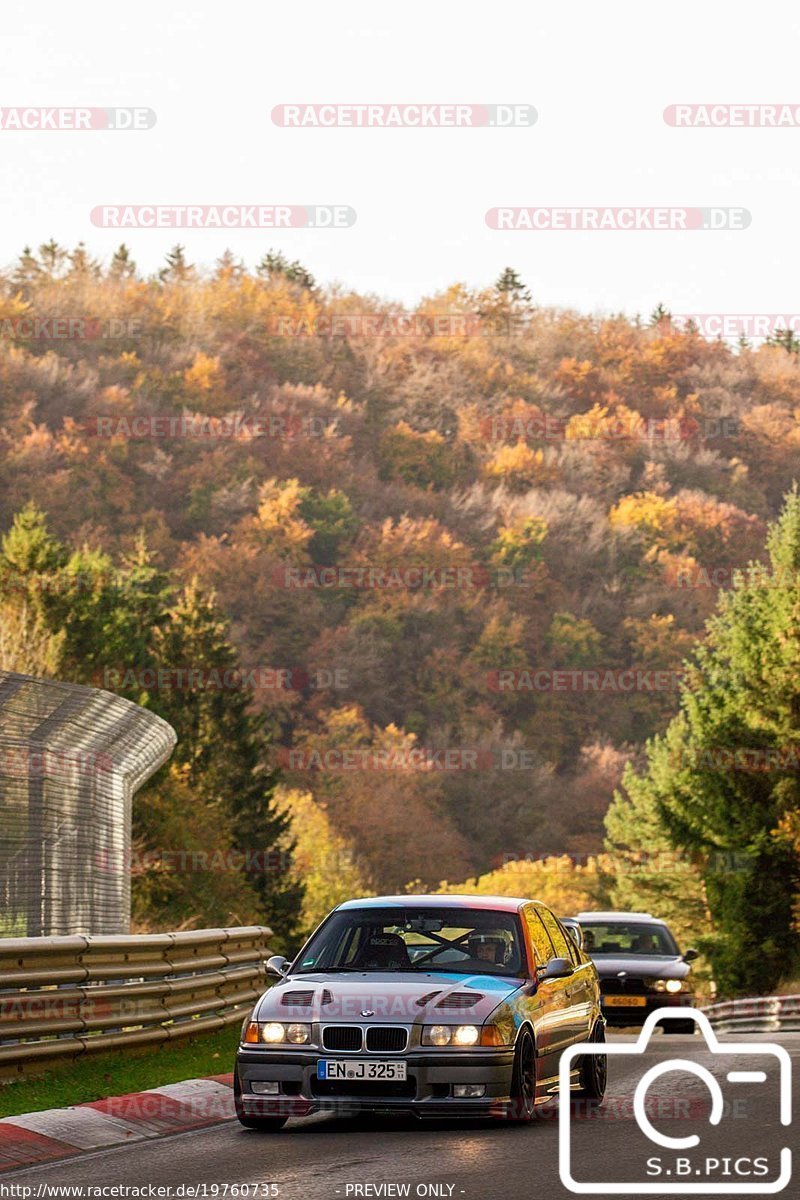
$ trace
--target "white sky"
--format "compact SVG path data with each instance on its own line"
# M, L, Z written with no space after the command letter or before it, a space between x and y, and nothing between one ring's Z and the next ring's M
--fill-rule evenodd
M734 0L645 5L639 0L550 4L434 0L425 4L306 0L302 3L140 0L135 5L41 0L34 6L9 6L3 11L1 105L138 105L155 109L159 123L147 132L0 132L0 262L10 263L25 243L86 241L91 251L106 257L122 238L89 224L89 210L103 203L350 204L359 215L354 229L336 231L134 230L124 233L142 270L154 270L174 241L184 242L191 260L211 264L227 244L251 266L270 245L302 260L323 283L335 281L409 303L458 279L478 286L492 281L507 262L517 267L539 303L646 314L661 299L675 312L799 312L797 227L800 129L670 129L661 115L674 102L800 102L797 5L781 0L760 8ZM273 105L297 101L530 103L538 109L539 122L531 129L376 129L288 130L271 124ZM483 221L492 205L741 205L752 212L751 228L740 232L494 232Z

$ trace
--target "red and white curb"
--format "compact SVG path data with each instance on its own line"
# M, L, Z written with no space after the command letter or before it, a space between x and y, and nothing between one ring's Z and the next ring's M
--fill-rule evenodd
M142 1092L108 1098L65 1108L44 1110L0 1119L0 1173L85 1152L200 1128L229 1120L235 1116L231 1073L211 1077L192 1079Z

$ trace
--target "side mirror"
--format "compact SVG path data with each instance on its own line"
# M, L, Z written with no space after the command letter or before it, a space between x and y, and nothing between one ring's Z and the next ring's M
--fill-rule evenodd
M692 948L686 950L682 956L684 961L688 963L689 962L693 961L699 957L699 950Z
M539 982L569 977L574 973L574 966L570 959L558 957L552 957L538 975Z
M267 975L271 975L283 979L286 975L291 962L283 956L279 955L275 955L270 957L267 961L265 967Z

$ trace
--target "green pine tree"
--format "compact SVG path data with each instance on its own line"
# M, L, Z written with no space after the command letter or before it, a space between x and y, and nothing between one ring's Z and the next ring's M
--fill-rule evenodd
M181 283L186 282L193 278L195 271L193 264L188 263L185 256L185 248L177 243L166 255L166 264L158 273L159 281L167 283Z
M665 735L666 751L658 744L649 746L649 774L639 775L629 762L605 818L606 848L616 866L610 887L612 907L626 911L649 911L668 922L683 949L697 948L705 954L709 953L713 938L703 879L696 856L675 847L659 807L657 782L663 765L670 762L669 746L682 726L679 719ZM695 977L708 974L702 965L694 969Z
M62 247L53 238L39 246L39 258L43 273L52 278L58 276L67 259L67 250Z
M216 260L214 277L217 279L225 279L233 281L237 281L241 279L245 273L244 265L241 259L236 257L230 249L226 248L222 255Z
M12 272L11 278L12 284L26 296L31 286L39 280L42 274L41 265L32 250L30 246L26 245L18 259Z
M68 256L69 266L67 277L74 279L97 279L101 277L101 266L98 260L90 256L82 240Z
M778 330L766 339L766 344L771 346L783 348L787 353L794 354L800 353L800 337L791 329L787 328Z
M114 253L108 271L108 277L113 280L119 281L136 277L136 264L132 258L128 247L123 242Z
M258 274L272 280L282 278L308 291L316 290L316 282L314 277L297 259L290 262L282 252L269 250L258 264L256 269Z
M272 800L277 779L268 761L270 738L264 719L253 708L250 688L231 686L224 673L235 675L240 664L229 640L226 623L211 596L204 595L195 582L188 585L169 611L169 621L154 634L154 659L162 669L191 668L203 673L198 687L163 689L149 697L148 704L175 727L179 739L172 763L185 769L188 784L205 805L217 807L220 820L228 823L235 848L251 858L243 871L259 900L263 917L286 945L295 930L302 904L302 888L293 881L287 869L292 847L287 845L288 816L277 811ZM283 859L275 853L279 844L285 848Z
M737 574L732 590L721 594L716 615L708 622L706 641L696 653L679 713L664 735L648 744L646 770L627 772L624 783L631 809L624 823L629 830L649 814L657 813L671 844L696 856L715 930L708 949L718 986L725 995L768 991L792 969L800 951L792 914L800 881L800 868L787 825L800 804L800 496L795 488L787 497L782 513L768 536L770 568L755 564ZM620 812L618 798L608 829L613 834Z
M671 323L672 317L671 313L660 301L652 311L649 318L649 325L652 327L657 327L663 323L667 324Z
M531 303L531 294L517 272L512 267L506 266L495 283L495 290L505 299L513 303L526 305Z
M13 573L20 580L34 582L38 576L50 574L63 567L67 559L67 551L48 530L46 516L34 502L30 502L14 517L11 527L0 542L0 572Z

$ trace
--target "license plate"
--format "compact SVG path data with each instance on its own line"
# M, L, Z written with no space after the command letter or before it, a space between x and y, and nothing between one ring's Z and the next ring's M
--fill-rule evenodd
M389 1060L373 1060L358 1059L354 1060L319 1060L317 1064L317 1077L321 1080L382 1080L405 1081L407 1077L407 1065L405 1061Z
M603 1005L611 1007L641 1007L646 1005L647 1001L646 997L634 996L607 996L602 998Z

